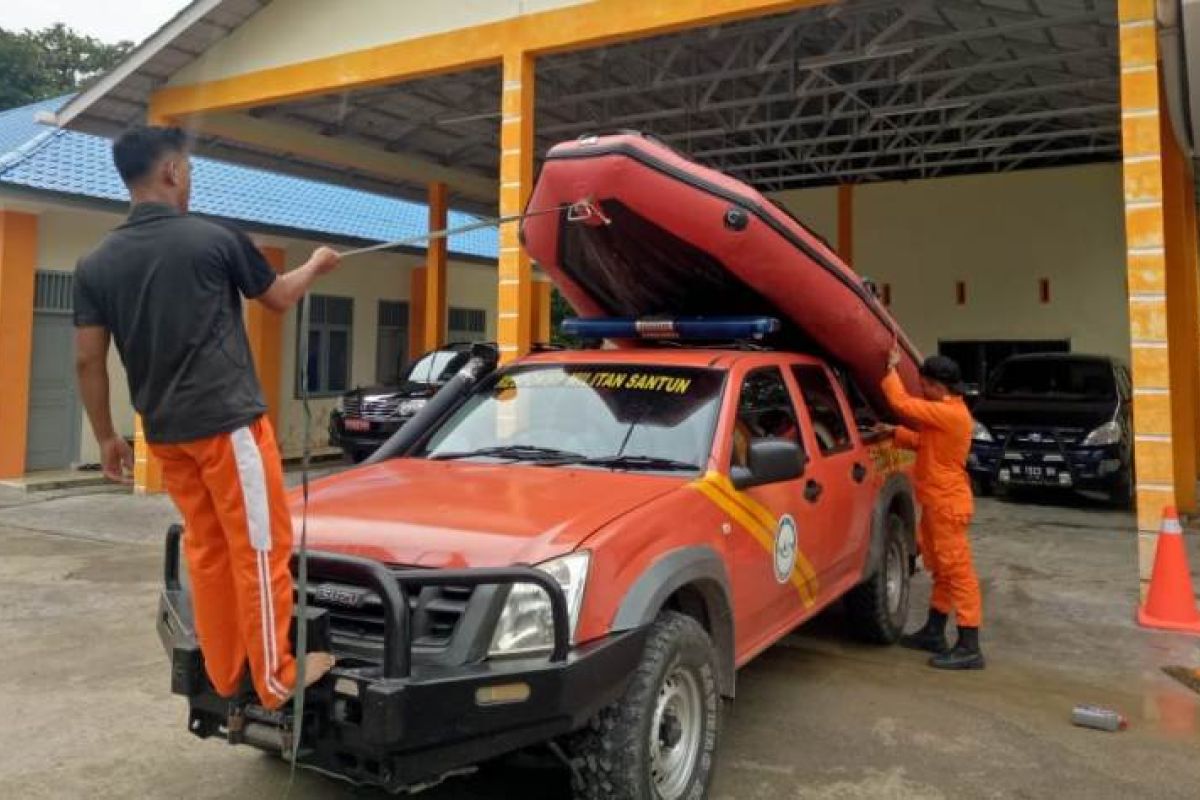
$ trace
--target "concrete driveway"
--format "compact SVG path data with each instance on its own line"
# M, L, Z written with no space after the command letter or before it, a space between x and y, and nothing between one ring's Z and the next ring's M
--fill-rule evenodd
M1126 515L1087 506L982 501L974 541L985 589L987 672L957 675L932 672L916 652L860 646L842 635L836 608L763 655L740 673L737 701L726 716L715 798L725 798L1195 798L1200 781L1200 698L1160 674L1164 664L1200 664L1195 639L1142 631L1132 624L1137 585L1132 520ZM184 702L168 694L166 664L152 627L160 564L160 533L175 514L167 502L112 494L42 499L0 495L0 732L0 796L30 798L282 798L288 777L285 764L250 750L195 740L185 732ZM533 759L517 759L431 790L427 798L566 798L564 774ZM1083 701L1118 707L1131 719L1128 732L1109 734L1072 728L1068 721L1072 705ZM383 797L315 775L300 773L290 795L295 799ZM920 576L912 622L920 618L929 582Z

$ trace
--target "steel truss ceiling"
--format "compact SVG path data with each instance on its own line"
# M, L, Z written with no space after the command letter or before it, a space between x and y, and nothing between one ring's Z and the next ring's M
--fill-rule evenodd
M1120 151L1115 0L853 0L844 3L542 59L537 70L538 149L584 134L630 128L650 132L692 156L770 192L843 181L893 180L1113 159ZM252 113L373 146L495 176L498 157L499 73L493 68L261 109Z

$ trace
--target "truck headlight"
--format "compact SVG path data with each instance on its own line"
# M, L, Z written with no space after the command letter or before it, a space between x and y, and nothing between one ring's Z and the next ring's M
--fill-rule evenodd
M1121 441L1122 435L1122 428L1116 420L1112 420L1098 427L1089 433L1081 442L1081 446L1105 446L1117 444Z
M414 415L424 407L428 402L427 398L413 398L399 402L396 411L396 415L402 417L406 417Z
M551 650L554 642L554 626L550 600L545 591L534 584L513 584L506 603L497 623L489 651L489 656L509 656ZM573 643L589 567L590 553L582 551L539 564L537 568L551 576L561 587L566 599L568 615L568 637Z
M974 427L972 437L975 442L985 442L989 443L994 441L994 438L988 428L977 421L974 423Z

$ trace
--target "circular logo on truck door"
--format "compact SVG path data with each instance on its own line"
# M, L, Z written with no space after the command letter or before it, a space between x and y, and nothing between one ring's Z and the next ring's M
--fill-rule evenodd
M779 520L775 534L774 545L774 571L776 580L782 585L789 581L796 564L798 543L796 523L791 515L783 515Z

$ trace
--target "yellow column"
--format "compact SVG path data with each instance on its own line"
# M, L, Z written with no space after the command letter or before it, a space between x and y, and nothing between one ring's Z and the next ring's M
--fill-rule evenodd
M839 184L837 188L837 251L842 260L848 264L852 264L853 258L853 198L854 188L853 184Z
M1180 207L1186 195L1179 182L1185 180L1161 96L1154 0L1119 0L1121 95L1125 222L1132 369L1134 388L1134 424L1140 575L1148 577L1162 508L1166 505L1194 505L1195 439L1185 418L1194 420L1195 362L1194 320L1184 320L1190 303L1183 290L1190 279L1184 274L1192 260L1193 235L1184 229L1195 226L1194 210ZM1177 438L1176 425L1184 427Z
M1165 284L1169 343L1170 405L1176 503L1180 511L1193 514L1197 509L1196 482L1197 478L1196 411L1200 398L1200 335L1196 241L1196 213L1192 176L1188 161L1175 138L1173 127L1164 112L1160 120L1164 197L1164 223L1166 270Z
M0 478L18 478L25 472L33 323L34 282L37 247L38 218L34 215L9 211L0 211L0 387L4 387L0 406Z
M418 267L413 269L410 275L410 288L408 345L410 361L414 361L425 353L425 330L424 326L426 297L426 281L427 271L426 267Z
M267 308L261 303L250 301L246 309L246 324L248 339L259 379L268 408L268 416L274 428L278 431L280 422L282 367L282 315ZM282 272L285 265L285 251L280 247L262 246L260 250L268 264L277 272Z
M423 335L424 345L422 352L433 350L445 343L447 306L447 239L441 238L428 243L424 283ZM430 183L428 189L429 231L438 231L447 228L447 207L448 189L445 183Z
M552 284L546 280L534 280L533 285L532 324L532 339L535 344L546 344L550 343L552 336L551 303Z
M534 58L524 51L505 54L503 65L499 214L510 215L522 212L532 189L533 172L534 102ZM532 338L532 278L530 262L519 242L519 223L513 222L501 226L499 243L498 340L501 362L508 362L529 351Z

